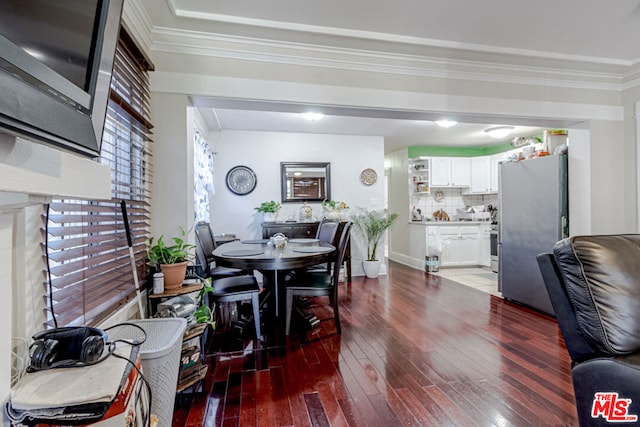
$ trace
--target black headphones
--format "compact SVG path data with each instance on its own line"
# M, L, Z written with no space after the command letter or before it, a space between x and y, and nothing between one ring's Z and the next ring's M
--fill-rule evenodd
M30 365L26 371L31 372L60 367L86 366L99 362L108 338L106 333L100 329L88 327L64 327L39 332L32 337L34 341L30 347Z

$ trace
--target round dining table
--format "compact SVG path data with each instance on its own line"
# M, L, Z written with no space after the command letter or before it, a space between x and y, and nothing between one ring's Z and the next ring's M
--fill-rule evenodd
M227 243L219 246L212 252L217 266L236 268L246 270L257 270L262 274L265 281L264 286L272 290L274 297L274 308L273 313L278 323L285 324L280 321L282 301L284 296L285 274L291 271L329 262L334 255L336 248L332 245L326 242L311 238L290 238L282 248L277 248L267 239L244 240Z

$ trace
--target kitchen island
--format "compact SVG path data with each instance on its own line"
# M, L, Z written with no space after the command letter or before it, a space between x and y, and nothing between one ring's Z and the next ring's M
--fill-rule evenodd
M414 266L423 266L428 245L433 243L435 239L440 239L442 251L439 257L441 267L486 266L490 266L490 221L411 221L409 229L410 247L410 258L407 263Z

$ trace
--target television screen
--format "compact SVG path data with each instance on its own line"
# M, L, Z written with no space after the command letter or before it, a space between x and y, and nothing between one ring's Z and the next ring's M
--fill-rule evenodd
M1 0L0 5L0 103L0 130L57 146L91 157L98 156L99 152L115 48L120 22L123 0Z
M95 47L96 34L94 30L98 4L98 0L88 0L77 2L42 0L4 0L0 6L0 34L30 55L85 91L89 91L90 78L89 74L91 55Z

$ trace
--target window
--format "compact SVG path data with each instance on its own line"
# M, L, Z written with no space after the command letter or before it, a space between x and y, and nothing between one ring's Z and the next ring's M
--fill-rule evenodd
M120 204L124 199L132 236L132 245L137 273L142 284L144 280L145 243L148 237L150 186L152 173L149 160L150 154L149 87L147 71L152 69L151 64L146 61L125 31L121 30L120 39L117 46L108 108L99 161L111 168L112 199L108 200L55 200L49 205L45 231L49 283L45 283L48 302L47 326L95 325L135 296L133 273Z
M215 191L213 183L213 155L209 146L206 140L196 128L194 131L194 217L195 223L201 221L210 222L210 201Z

